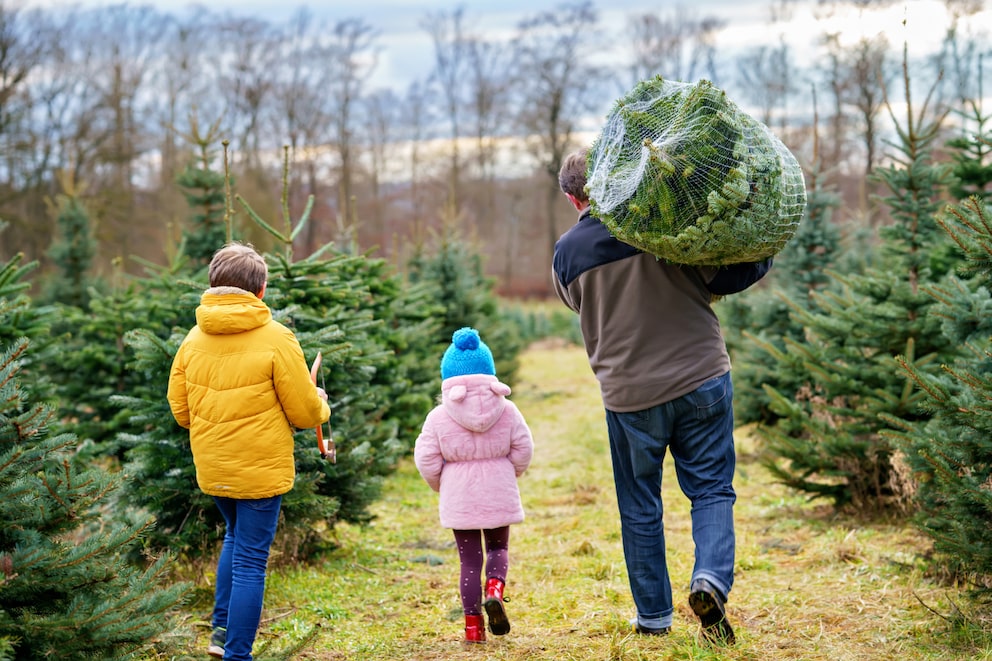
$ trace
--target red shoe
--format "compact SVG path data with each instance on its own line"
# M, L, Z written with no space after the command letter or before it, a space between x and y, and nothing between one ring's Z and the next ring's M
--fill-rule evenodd
M478 615L465 615L465 642L474 643L482 643L486 642L484 617L479 613Z
M503 592L506 584L501 580L497 578L488 578L486 583L485 592L484 607L489 619L489 629L495 635L504 635L510 632L510 624L507 617L503 603Z

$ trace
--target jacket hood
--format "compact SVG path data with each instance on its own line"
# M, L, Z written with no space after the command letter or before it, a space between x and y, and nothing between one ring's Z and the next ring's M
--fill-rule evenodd
M205 333L213 335L235 334L255 329L269 323L272 319L271 312L265 303L254 294L235 287L214 287L205 291L201 297L200 305L196 310L197 326Z
M442 405L451 418L463 427L474 432L484 432L491 428L502 415L506 404L505 396L511 393L510 387L499 381L496 376L481 374L473 374L450 377L442 381Z

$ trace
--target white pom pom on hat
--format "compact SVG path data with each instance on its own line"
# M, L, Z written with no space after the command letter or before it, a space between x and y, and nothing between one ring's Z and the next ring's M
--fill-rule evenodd
M452 342L444 353L441 363L441 375L443 380L451 377L472 374L485 374L495 376L495 366L493 357L489 348L481 339L477 330L469 327L463 327L453 333Z

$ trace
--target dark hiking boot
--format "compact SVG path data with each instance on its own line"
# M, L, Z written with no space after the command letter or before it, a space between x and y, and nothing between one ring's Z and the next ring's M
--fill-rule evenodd
M706 579L697 579L692 582L690 587L689 604L701 623L703 637L712 642L731 644L735 644L735 636L732 628L726 617L725 606L725 601L716 589Z

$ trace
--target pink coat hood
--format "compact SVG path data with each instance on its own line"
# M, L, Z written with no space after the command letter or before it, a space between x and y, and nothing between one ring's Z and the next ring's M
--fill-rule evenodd
M511 389L491 375L474 374L450 377L442 382L442 403L428 414L415 446L414 457L418 470L429 486L440 494L439 513L442 526L454 529L490 529L521 522L525 518L516 479L529 467L533 451L533 440L526 422L514 403L506 399Z

